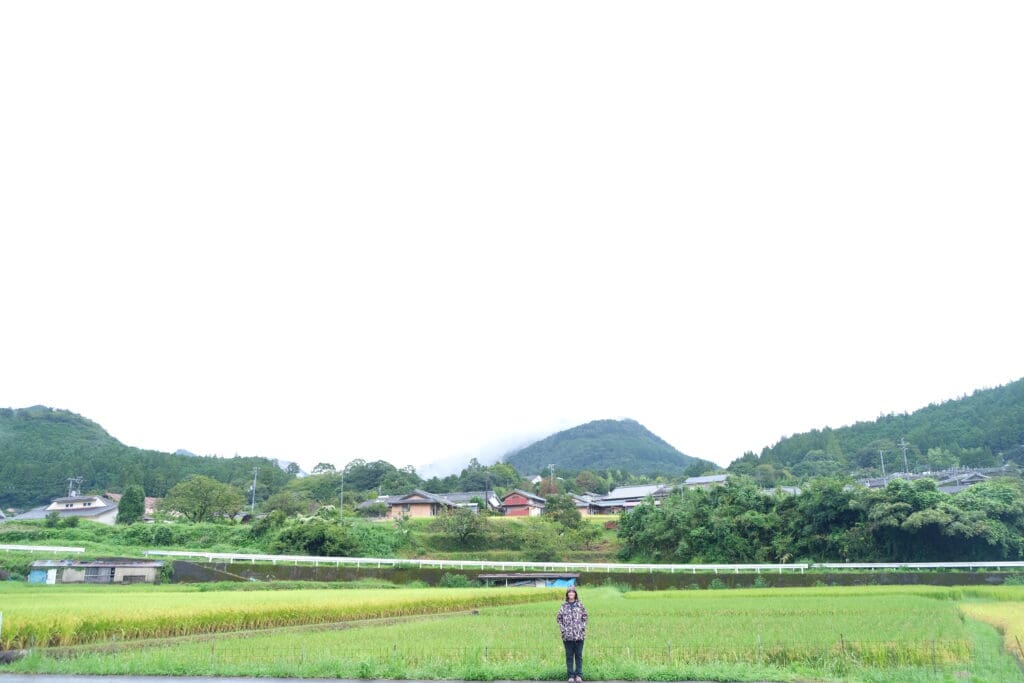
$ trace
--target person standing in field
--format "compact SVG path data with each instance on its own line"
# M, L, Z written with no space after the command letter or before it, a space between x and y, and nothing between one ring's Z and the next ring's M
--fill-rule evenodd
M574 588L569 588L566 592L565 601L561 606L556 617L561 633L565 651L568 683L582 683L582 656L587 625L588 615Z

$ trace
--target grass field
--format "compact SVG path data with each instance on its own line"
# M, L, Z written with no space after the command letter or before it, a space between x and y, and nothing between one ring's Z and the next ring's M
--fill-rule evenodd
M523 679L562 680L564 663L554 618L562 592L543 589L473 589L230 591L199 591L173 587L53 587L22 587L22 591L0 588L6 642L10 620L19 625L65 623L68 611L85 610L112 625L121 621L126 626L105 642L105 652L49 653L41 650L9 667L12 672L119 674L206 674L248 676L461 679L472 680ZM968 589L923 586L702 591L621 592L611 587L579 588L590 615L584 670L590 680L959 681L1024 681L1015 660L1004 652L996 629L962 617L975 611L993 625L1005 617L1005 634L1019 626L1024 594L1019 587ZM303 630L274 628L247 634L202 635L214 631L336 621L339 615L365 624L356 628L320 627ZM145 647L131 647L139 623L164 625L144 637ZM367 621L373 617L432 613L436 615L388 624ZM66 642L98 642L98 637L79 638L66 626L58 630ZM145 592L145 608L136 615L125 606L139 600ZM148 638L177 634L190 636L155 643ZM446 614L475 605L477 613ZM165 625L174 621L183 623L175 630Z

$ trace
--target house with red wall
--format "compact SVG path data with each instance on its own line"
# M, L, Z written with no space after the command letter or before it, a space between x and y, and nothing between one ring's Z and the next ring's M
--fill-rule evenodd
M522 490L516 489L502 498L502 510L504 515L509 516L536 516L541 514L544 509L545 499Z

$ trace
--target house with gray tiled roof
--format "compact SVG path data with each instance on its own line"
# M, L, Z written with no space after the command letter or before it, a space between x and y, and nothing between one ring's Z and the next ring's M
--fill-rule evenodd
M101 495L81 495L72 490L71 495L55 499L48 505L35 508L19 515L9 518L11 521L44 519L52 513L56 512L60 518L75 517L110 525L115 524L118 510L117 503Z
M477 500L483 501L489 510L498 510L501 504L495 492L490 490L482 491L457 492L438 494L428 492L415 488L411 493L399 496L388 497L386 501L378 500L372 502L386 502L389 508L387 518L397 518L402 516L415 517L429 517L436 516L447 509L467 508L477 512L478 508Z

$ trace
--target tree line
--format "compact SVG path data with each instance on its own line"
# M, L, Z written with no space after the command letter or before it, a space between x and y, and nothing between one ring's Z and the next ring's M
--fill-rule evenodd
M873 489L850 485L847 480L828 478L812 480L800 494L766 493L756 481L746 477L732 477L725 486L676 492L656 504L650 499L622 516L619 522L620 556L627 561L680 563L899 562L1024 560L1024 484L1017 478L993 478L952 495L938 491L934 479L893 480L885 488Z
M931 405L911 413L882 415L876 420L833 429L828 427L786 437L759 454L748 452L728 466L730 472L752 476L767 485L794 482L801 479L835 476L869 477L881 475L884 462L889 473L906 469L912 472L935 471L955 466L970 467L990 467L1012 462L1024 466L1024 379L996 388L979 390L968 396Z

